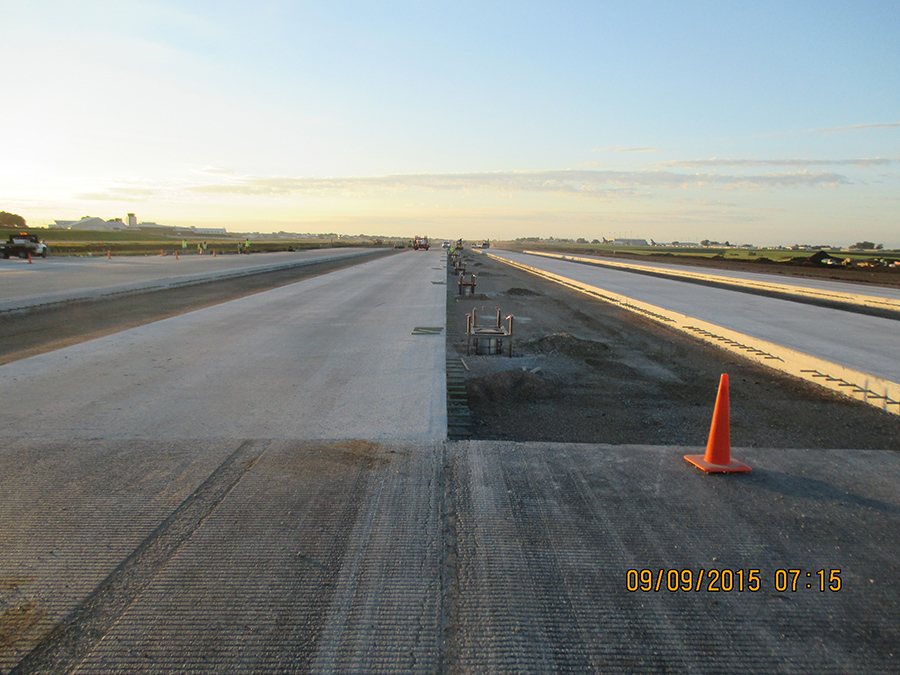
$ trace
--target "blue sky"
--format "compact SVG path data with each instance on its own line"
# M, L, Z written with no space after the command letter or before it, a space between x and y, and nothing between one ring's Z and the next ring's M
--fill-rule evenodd
M864 239L900 248L900 3L895 2L451 2L68 2L0 0L0 81L4 82L0 121L0 209L20 213L33 225L90 214L112 219L133 210L141 220L184 225L220 224L236 231L314 231L503 238L525 236L654 238L659 241L714 239L763 245L803 243L845 245Z

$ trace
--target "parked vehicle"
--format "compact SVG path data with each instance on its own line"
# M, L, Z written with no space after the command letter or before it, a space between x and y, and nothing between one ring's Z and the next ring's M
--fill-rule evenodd
M10 235L8 241L0 244L0 254L3 258L8 259L13 256L23 258L27 258L29 254L34 257L38 256L46 258L50 248L40 240L37 235L24 233Z

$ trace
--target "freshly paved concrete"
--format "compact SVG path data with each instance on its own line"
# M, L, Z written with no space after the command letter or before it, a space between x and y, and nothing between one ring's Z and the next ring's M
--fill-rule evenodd
M689 272L735 280L760 282L833 292L852 294L860 294L900 301L900 288L889 287L807 277L795 277L785 274L769 274L762 272L751 272L739 270L728 270L675 264L652 262L629 263L627 258L616 258L592 256L580 256L589 259L594 259L600 262L622 262L640 267L645 267L660 271ZM835 270L835 276L840 276L840 270Z
M60 440L53 442L22 441L5 434L0 455L0 667L4 673L43 640L52 629L85 602L118 566L138 549L229 457L242 448L243 441L209 442L92 441ZM46 667L42 672L65 672Z
M749 475L704 475L681 457L699 449L648 447L470 442L457 445L451 453L456 499L458 604L455 608L454 673L516 672L896 673L900 630L900 500L895 486L900 474L900 455L886 451L735 450L733 455L754 467ZM819 570L840 570L840 591L819 591ZM651 591L630 591L628 570L649 570ZM715 591L722 583L710 583L709 570L733 570L733 591ZM750 570L759 570L759 590L751 591L748 582ZM800 569L796 591L792 589L794 574L779 575L778 570ZM745 591L737 590L739 570L744 573ZM700 569L706 574L696 590ZM654 588L662 569L660 591Z
M897 338L898 324L893 320L743 293L729 289L713 288L677 281L506 251L491 251L492 255L519 262L641 301L671 310L836 363L840 365L895 382L900 382L900 342Z
M17 259L0 260L0 312L11 311L61 303L78 299L92 299L106 296L189 284L198 282L339 259L372 255L377 249L343 248L244 255L185 255L176 260L174 256L125 256L108 259L104 257L65 257L38 259L32 264Z
M446 287L431 282L445 279L440 252L411 252L381 259L27 359L0 366L0 404L7 436L37 438L369 438L441 439L446 436L445 354L443 333ZM437 334L413 335L416 327L437 327Z
M21 673L416 672L480 673L497 672L894 673L900 641L900 497L900 455L887 451L733 450L755 470L739 476L703 475L681 457L697 448L482 442L222 441L12 441L2 451L0 570L3 606L0 628L0 669ZM663 569L660 590L629 590L629 570L650 570L651 587ZM709 570L732 570L734 590L717 592ZM839 570L840 590L819 590L818 570ZM758 570L759 590L753 590L750 573ZM691 591L681 589L688 569Z

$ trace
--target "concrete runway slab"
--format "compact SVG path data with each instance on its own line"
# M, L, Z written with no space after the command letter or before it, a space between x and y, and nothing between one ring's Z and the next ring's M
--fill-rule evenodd
M241 448L243 441L208 442L88 441L66 440L41 443L27 442L6 437L0 449L0 672L6 672L87 599L127 559L233 454Z
M900 474L900 455L885 451L734 450L733 456L753 466L751 474L707 476L681 458L703 450L696 448L466 442L451 451L457 522L458 596L453 672L504 672L895 673L900 642L900 500L895 487ZM819 589L824 569L825 591Z
M445 279L441 252L411 252L381 259L37 356L0 366L0 408L5 412L5 431L9 437L54 438L383 438L440 439L446 436L445 352L443 334L446 286L432 282ZM437 328L433 333L413 334L417 327Z
M146 441L18 442L3 452L4 467L12 467L0 488L4 535L13 527L24 548L5 535L0 542L3 575L2 668L10 668L39 643L14 672L143 673L286 672L510 672L893 673L900 641L900 536L900 457L891 451L734 450L734 455L754 466L750 475L714 476L701 473L681 457L699 448L487 442L235 441L152 443ZM68 514L55 525L47 510L63 503ZM37 456L46 458L39 470L29 469Z
M647 268L661 272L691 273L703 276L716 277L732 280L757 282L795 287L801 289L814 289L823 291L850 294L859 294L892 300L900 300L900 288L856 283L845 281L804 277L795 277L785 274L710 268L672 263L648 262L627 262L627 258L615 258L585 255L580 257L602 263L614 262L639 268ZM835 276L840 275L840 270L835 270Z
M108 259L99 257L88 258L68 257L41 259L30 265L20 260L0 261L0 312L14 311L68 302L177 286L256 273L265 270L273 270L345 258L362 257L374 254L375 249L344 248L243 255L186 255L177 260L172 256L125 256Z
M261 458L200 528L146 584L146 588L79 664L77 673L176 672L199 669L206 672L434 672L441 653L440 525L435 478L440 465L440 444L413 447L354 441L327 443L270 443Z

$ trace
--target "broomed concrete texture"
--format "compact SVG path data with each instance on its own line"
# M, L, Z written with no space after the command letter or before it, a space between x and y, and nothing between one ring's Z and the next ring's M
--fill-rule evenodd
M432 283L445 280L442 254L432 251L391 256L27 359L0 366L0 402L7 438L146 438L151 439L224 438L364 438L441 439L446 437L445 348L443 334L446 286ZM435 334L412 334L416 327L436 327Z
M895 484L900 475L900 456L886 451L735 450L732 455L754 467L749 475L705 475L681 458L699 449L584 445L463 442L451 451L456 500L458 601L453 672L505 672L896 673L900 632L900 501ZM734 591L711 591L709 570L733 570ZM818 570L840 570L841 590L820 592ZM651 591L629 591L629 570L649 570ZM745 585L751 570L759 570L759 591L738 590L737 575L743 570ZM690 591L681 590L684 570L690 570ZM674 590L668 591L670 569L675 571ZM796 590L792 590L794 574L778 570L798 570ZM695 589L700 569L708 580Z
M35 443L6 437L0 449L0 672L6 672L49 635L50 631L84 603L122 562L129 558L216 470L226 459L241 448L242 441L218 442L81 441L75 440ZM106 602L104 609L115 614L123 601ZM50 667L35 672L67 672Z
M12 672L42 673L93 672L433 672L441 654L442 555L438 475L442 444L381 444L364 441L240 441L160 443L145 441L99 441L80 443L15 443L3 458L47 457L40 472L17 472L22 480L0 485L4 535L0 548L4 603L0 632L0 670L5 672L30 653ZM65 517L51 512L53 506L67 510Z
M704 475L681 457L699 448L479 442L243 441L156 443L148 441L12 442L2 452L14 480L0 483L4 536L0 541L4 606L0 668L9 669L38 644L13 673L492 672L895 673L900 641L900 511L898 454L886 451L734 450L754 471L740 476ZM723 580L710 583L709 570L732 570L733 591L717 591ZM660 590L630 590L647 569L653 585L663 569ZM840 590L819 590L818 570L825 570L826 589L839 569ZM758 571L759 590L750 590L753 571ZM58 621L66 622L55 634L46 633ZM688 569L691 590L681 590Z
M379 249L344 248L258 254L213 256L211 251L205 255L164 256L136 256L79 258L69 257L38 259L32 264L19 260L0 261L0 312L12 311L58 304L67 302L192 284L215 279L221 279L350 257L364 257L378 253Z
M893 320L743 293L737 290L704 287L675 280L636 275L625 271L591 266L550 258L501 251L488 253L493 257L604 299L739 354L749 359L864 401L895 414L900 414L900 342L896 338L897 321Z

